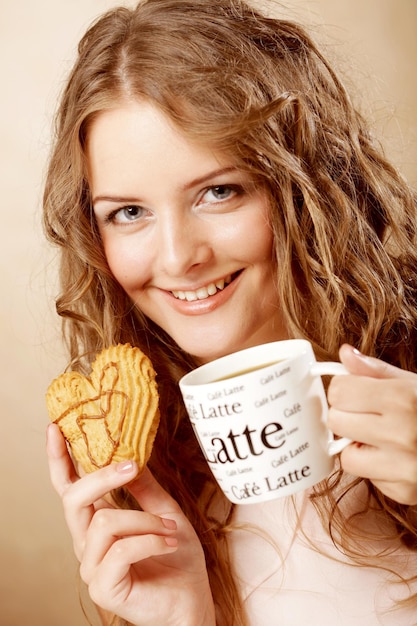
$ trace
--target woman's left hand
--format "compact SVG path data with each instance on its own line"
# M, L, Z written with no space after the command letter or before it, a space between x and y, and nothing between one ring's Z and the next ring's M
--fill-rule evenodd
M368 479L384 494L395 501L409 505L417 505L417 374L400 369L375 358L362 355L350 346L345 344L340 348L340 359L349 372L349 376L334 376L329 387L328 398L330 407L328 421L329 426L334 433L352 439L355 443L349 445L341 452L341 463L344 470L348 473Z

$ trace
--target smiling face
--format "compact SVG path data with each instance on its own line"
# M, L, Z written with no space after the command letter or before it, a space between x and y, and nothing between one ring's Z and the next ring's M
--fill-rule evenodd
M268 220L268 208L265 194L254 186L249 174L236 168L232 161L200 144L191 142L155 106L136 101L102 113L92 123L88 137L87 156L94 211L109 266L114 276L138 308L172 337L182 349L204 362L246 347L286 337L277 301L272 258L272 233Z

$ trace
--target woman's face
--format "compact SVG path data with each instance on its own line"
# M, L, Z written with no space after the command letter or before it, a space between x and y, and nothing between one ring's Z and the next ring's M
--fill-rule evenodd
M263 191L255 188L248 173L238 170L231 160L201 144L192 142L181 133L160 110L147 103L135 102L101 113L92 124L87 145L89 176L94 210L109 266L114 276L138 308L171 336L182 349L205 362L236 350L285 337L274 281L272 234L268 219L267 201Z

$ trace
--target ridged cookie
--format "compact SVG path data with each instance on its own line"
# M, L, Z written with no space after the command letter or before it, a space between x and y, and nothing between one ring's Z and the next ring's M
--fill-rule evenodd
M151 362L145 354L138 348L126 344L111 347L102 351L93 363L90 379L77 372L67 372L52 381L47 391L46 400L50 420L58 425L70 446L73 455L87 473L115 462L133 458L138 464L140 469L144 468L149 458L159 423L158 395L155 372Z

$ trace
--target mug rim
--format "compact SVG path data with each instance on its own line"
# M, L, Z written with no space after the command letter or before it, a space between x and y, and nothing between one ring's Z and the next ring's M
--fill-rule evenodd
M261 356L263 350L268 351L278 346L283 350L291 346L292 351L279 362L284 363L293 359L311 352L315 360L314 354L311 343L305 339L294 338L290 339L268 342L240 350L220 357L202 365L192 370L183 376L179 381L180 387L186 387L216 384L222 381L210 380L202 381L198 379L203 375L210 377L210 371L212 377L219 373L214 371L229 361L237 366L241 365L241 361L248 353L258 351ZM230 377L234 379L240 379L252 374L253 370L250 370ZM276 365L276 362L264 364L265 369ZM256 363L252 364L256 367Z

